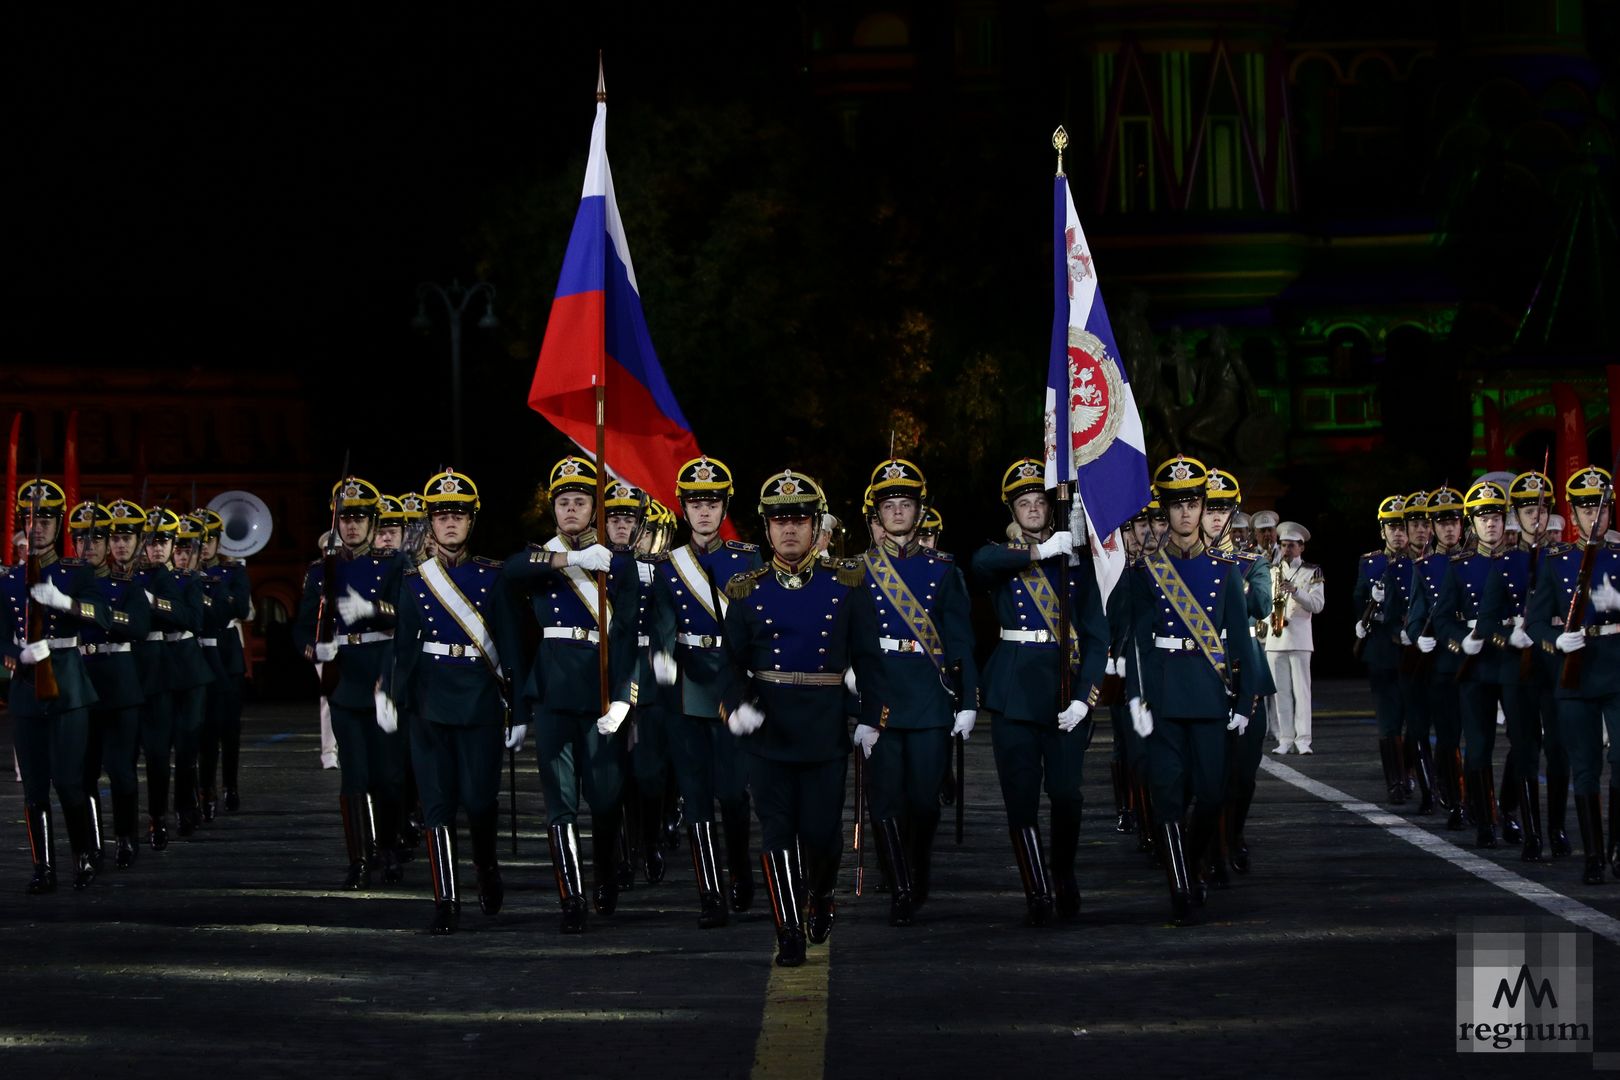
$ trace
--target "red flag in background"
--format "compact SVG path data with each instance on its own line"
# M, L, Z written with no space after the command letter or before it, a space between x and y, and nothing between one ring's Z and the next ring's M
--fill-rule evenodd
M79 474L77 436L77 410L71 410L67 420L64 455L64 486L65 500L59 542L62 553L70 558L74 553L71 532L69 525L69 516L79 500Z
M1556 471L1552 478L1555 490L1559 493L1558 507L1566 522L1565 540L1576 539L1575 518L1564 494L1565 482L1577 470L1588 464L1584 412L1579 396L1573 387L1566 383L1555 383L1552 388L1555 413L1555 451Z
M16 498L19 444L22 415L19 411L14 414L10 430L8 448L4 497L7 510L4 551L0 555L0 565L11 565L15 554L12 538L16 516L12 512Z

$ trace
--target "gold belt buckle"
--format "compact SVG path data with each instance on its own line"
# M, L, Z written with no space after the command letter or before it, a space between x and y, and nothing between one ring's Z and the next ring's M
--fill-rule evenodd
M451 657L458 658L464 656L466 648L464 644L458 643L450 645L449 654Z
M361 633L353 632L346 636L347 643L351 645L356 645L361 643Z
M1197 647L1196 641L1190 638L1182 638L1182 645L1183 651L1194 651Z
M585 628L579 627L572 627L572 636L574 640L588 640L588 632Z
M701 647L706 648L711 648L715 647L716 642L714 637L711 635L704 635L700 638Z
M93 643L89 643L85 647L86 654L95 654L98 648L97 644Z

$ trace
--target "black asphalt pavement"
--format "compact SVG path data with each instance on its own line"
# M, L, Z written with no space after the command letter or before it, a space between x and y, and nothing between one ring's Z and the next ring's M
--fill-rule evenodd
M912 929L890 929L870 852L865 897L852 896L854 859L846 852L844 894L821 985L773 984L773 937L765 895L727 928L700 932L684 843L661 886L639 885L582 937L560 936L532 748L519 763L520 855L509 856L502 809L506 909L495 919L478 913L470 865L463 863L463 931L446 939L422 935L431 911L425 861L410 862L405 884L343 894L337 772L319 768L314 706L248 706L240 810L120 872L109 868L87 892L27 897L28 858L19 787L13 787L0 840L0 1058L6 1076L458 1076L657 1077L798 1076L1054 1076L1078 1073L1256 1077L1576 1075L1592 1071L1589 1057L1456 1053L1455 962L1458 921L1480 916L1552 918L1534 904L1322 798L1263 771L1249 832L1254 871L1211 897L1203 926L1171 928L1162 871L1113 828L1106 723L1091 747L1079 868L1084 907L1078 922L1037 931L1021 927L1022 896L1001 809L986 729L969 742L966 842L958 848L943 825L932 898ZM1283 763L1358 800L1382 797L1369 696L1360 682L1318 685L1316 754ZM1620 915L1620 882L1581 886L1577 856L1529 866L1509 847L1484 854L1494 863L1612 917ZM1620 945L1598 934L1593 953L1597 1049L1620 1052ZM826 1036L823 1056L759 1034L782 1024ZM1444 834L1441 819L1405 816L1438 836L1464 844L1471 834Z

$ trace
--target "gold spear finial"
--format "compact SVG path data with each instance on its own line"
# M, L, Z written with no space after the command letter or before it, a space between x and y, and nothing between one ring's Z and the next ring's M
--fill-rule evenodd
M1060 125L1056 129L1052 137L1052 145L1058 155L1056 175L1060 177L1065 176L1063 158L1064 152L1069 142L1069 138L1064 127Z
M598 80L595 97L595 100L599 103L605 102L607 97L605 89L605 78L603 65L602 50L599 49L598 58Z

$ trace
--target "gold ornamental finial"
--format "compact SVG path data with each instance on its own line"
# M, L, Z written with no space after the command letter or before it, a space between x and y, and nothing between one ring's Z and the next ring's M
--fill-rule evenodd
M595 99L598 103L602 103L606 101L605 81L602 50L598 50L598 81L596 91Z
M1065 176L1063 158L1064 152L1069 143L1069 138L1064 127L1060 125L1055 131L1052 137L1052 145L1058 155L1056 175L1060 177Z

